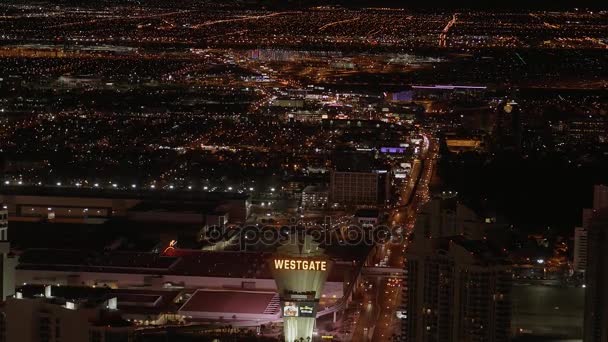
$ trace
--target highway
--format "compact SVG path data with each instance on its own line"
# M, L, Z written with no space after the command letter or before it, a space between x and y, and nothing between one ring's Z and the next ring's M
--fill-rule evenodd
M360 319L354 330L353 341L363 342L368 341L391 341L395 335L400 334L401 320L397 318L396 313L402 307L402 291L405 280L400 277L370 277L364 284L363 298ZM423 204L430 200L429 185L435 169L438 150L438 142L429 135L425 133L425 144L418 163L421 169L418 177L414 177L404 185L400 198L388 219L395 226L402 226L408 235L413 228L417 213ZM387 260L386 267L403 269L405 264L405 251L407 247L407 241L405 238L403 242L385 245L380 248L380 255L382 259ZM416 176L417 172L413 169L411 174Z

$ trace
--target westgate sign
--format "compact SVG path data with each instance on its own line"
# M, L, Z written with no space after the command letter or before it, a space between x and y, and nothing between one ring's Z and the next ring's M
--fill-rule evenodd
M327 271L327 261L316 260L296 259L274 259L273 262L274 268L277 270L295 270L318 271Z

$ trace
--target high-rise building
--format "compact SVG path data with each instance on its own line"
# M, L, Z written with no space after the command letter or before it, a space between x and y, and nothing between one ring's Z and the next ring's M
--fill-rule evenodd
M6 206L2 206L2 209L0 209L0 241L8 241L8 210Z
M590 221L588 229L588 245L586 277L584 333L584 342L604 342L608 341L608 253L605 252L608 248L608 209L605 208L596 212Z
M573 260L574 268L575 272L581 273L585 271L587 266L588 234L587 228L581 227L576 227L574 237L574 253Z
M10 243L8 240L8 211L4 205L0 211L0 272L1 276L0 287L0 300L4 300L8 297L14 294L15 288L15 269L18 261L17 257L11 254L10 249Z
M388 178L386 173L381 173L376 171L366 172L334 171L331 173L330 188L330 200L334 203L338 203L344 205L375 205L381 203L388 198L390 191Z
M594 209L590 208L583 208L582 215L582 228L587 228L591 219L593 215Z
M593 209L595 210L599 210L608 207L608 186L604 185L595 185L594 187L593 204Z
M608 186L602 185L595 185L593 188L593 204L592 208L584 208L582 214L582 227L575 227L574 240L574 249L573 264L575 272L584 273L587 265L588 241L588 229L592 221L594 215L602 209L608 207Z
M461 235L469 239L478 240L484 238L484 225L479 219L475 212L458 202L457 198L452 197L450 198L436 198L425 204L417 217L415 225L414 233L428 238L443 237Z
M402 335L405 341L416 342L486 341L491 342L509 341L510 337L512 275L510 266L501 251L493 249L485 240L469 240L461 236L432 238L416 237L410 245L406 256L407 262L407 285L405 289L405 320Z

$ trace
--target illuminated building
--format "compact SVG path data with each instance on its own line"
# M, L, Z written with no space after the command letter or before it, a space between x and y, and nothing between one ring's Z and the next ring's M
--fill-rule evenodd
M484 240L468 240L461 236L435 238L429 239L417 236L411 244L406 255L407 263L407 287L405 291L405 307L407 308L403 334L408 342L445 341L482 341L505 342L510 340L512 271L501 252L494 251Z
M3 205L3 209L0 209L0 267L2 267L2 280L0 284L1 288L0 287L1 300L4 300L8 297L14 294L15 286L15 269L17 264L18 258L10 254L10 243L8 240L8 211Z
M317 186L308 186L302 190L302 207L306 209L313 208L322 208L327 206L328 202L328 191Z
M454 138L446 138L446 142L449 151L454 153L467 152L474 151L480 149L482 142L479 138L458 138L452 137Z
M141 325L154 325L163 324L169 319L204 320L210 322L221 322L244 327L256 327L281 320L280 298L270 262L271 253L222 251L218 252L180 249L171 241L163 254L119 251L105 251L101 257L95 252L58 249L28 249L22 253L16 274L17 284L26 283L32 286L49 283L62 285L58 288L83 286L110 289L119 301L119 308L125 317ZM343 298L349 299L349 290L344 287L344 283L353 283L353 261L349 256L348 260L338 260L324 266L326 278L322 291L317 316L333 314ZM190 297L181 307L171 307L184 288ZM88 263L92 255L97 255L95 267Z
M302 99L286 98L278 98L273 101L272 104L273 107L277 107L296 108L300 108L304 107L304 100Z
M574 235L574 254L573 258L574 270L577 272L585 272L587 265L588 233L587 228L581 227L576 227Z
M574 140L594 142L604 142L608 141L608 121L603 115L595 116L590 115L588 116L582 116L582 115L569 122L567 131L570 137Z
M386 198L389 193L390 182L388 181L389 177L386 177L386 173L374 172L360 172L334 171L331 173L330 186L330 200L334 203L338 203L344 205L373 205L381 203Z
M49 285L38 289L27 287L18 291L15 296L8 299L2 309L3 313L2 318L5 328L5 341L36 342L48 341L63 342L108 342L113 341L130 342L134 340L134 326L129 322L123 319L117 308L117 297L99 296L78 288L53 288Z
M582 227L575 227L574 238L574 254L573 258L574 270L581 273L585 272L587 265L588 243L588 229L593 217L594 213L599 211L604 208L608 207L608 186L602 185L595 185L593 188L593 208L584 208L582 215Z
M7 241L8 239L8 211L7 207L3 207L5 208L0 209L0 241Z
M325 113L319 110L295 110L297 111L290 112L286 114L286 119L291 122L320 122L323 118L327 116Z
M608 255L605 250L608 249L608 209L605 208L595 213L589 223L588 232L587 266L585 275L586 277L584 329L584 342L603 342L608 340Z
M379 210L375 209L358 209L355 214L356 223L363 227L372 227L377 225L380 221L380 214Z
M276 283L281 302L285 341L290 342L297 340L312 340L316 321L317 307L331 264L330 260L324 256L324 252L317 243L313 242L312 237L306 236L301 244L295 237L288 243L278 248L276 253L269 261Z
M242 222L248 215L250 206L248 196L244 194L212 192L196 192L181 191L167 192L148 190L140 190L136 192L122 192L117 190L103 189L88 191L81 189L24 187L4 187L0 197L0 202L4 202L13 220L30 221L34 219L44 220L51 211L56 221L87 223L99 223L111 218L121 217L136 222L154 222L204 224L216 224L221 221Z

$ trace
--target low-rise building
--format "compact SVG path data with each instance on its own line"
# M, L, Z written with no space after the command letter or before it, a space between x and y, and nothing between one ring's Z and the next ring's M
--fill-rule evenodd
M302 194L302 206L304 209L321 208L327 207L329 200L329 195L328 190L319 186L315 186L311 185L303 189Z
M129 220L144 222L149 221L169 223L187 223L202 224L208 221L216 222L220 218L234 222L243 222L247 219L250 207L249 196L245 194L210 192L180 191L169 192L149 190L127 191L104 189L80 189L29 187L8 187L4 186L0 195L0 201L5 204L12 220L27 221L53 220L58 222L75 223L99 223L111 218L125 218Z
M25 287L17 291L14 297L9 298L2 309L3 315L1 315L5 329L4 341L37 342L129 342L133 341L135 327L129 322L123 319L117 308L117 298L105 296L103 291L98 293L70 288L58 291L53 291L50 285L43 287ZM60 297L57 292L61 292L64 297Z

